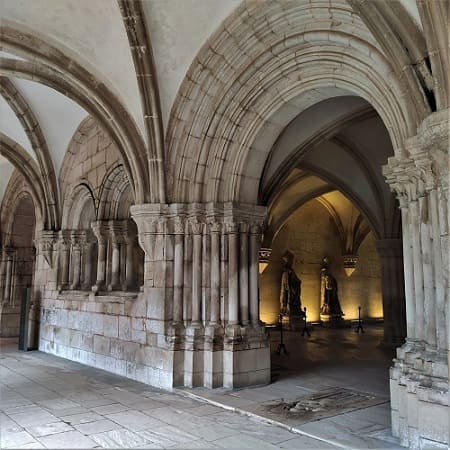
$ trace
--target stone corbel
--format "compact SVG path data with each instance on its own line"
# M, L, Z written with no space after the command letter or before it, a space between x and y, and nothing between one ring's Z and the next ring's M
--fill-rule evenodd
M405 203L416 200L420 195L421 197L424 184L420 176L420 172L417 167L416 167L412 158L402 156L400 157L389 157L387 165L383 166L382 170L387 183L401 203L401 207L405 206Z
M148 258L152 259L155 251L155 243L157 235L164 235L167 231L167 214L168 212L167 205L159 204L142 204L140 205L133 205L130 210L132 218L136 222L138 230L138 238L139 244Z

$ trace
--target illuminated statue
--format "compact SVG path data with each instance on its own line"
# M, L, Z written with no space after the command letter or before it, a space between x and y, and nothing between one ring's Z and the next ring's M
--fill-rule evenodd
M323 258L321 273L321 301L322 299L321 315L340 316L344 316L339 302L338 293L337 281L330 272L328 266L328 261L327 256Z
M281 279L280 304L280 312L282 315L293 316L299 316L303 315L301 304L301 281L297 276L292 268L293 258L293 254L287 251L282 258L284 266L283 267L283 271Z

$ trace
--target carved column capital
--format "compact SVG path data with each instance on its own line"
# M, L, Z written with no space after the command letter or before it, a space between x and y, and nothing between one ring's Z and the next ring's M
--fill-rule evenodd
M54 268L53 267L54 260L53 262L54 247L57 242L57 233L53 231L43 230L38 233L36 240L36 246L38 253L42 255L50 268Z
M196 218L192 219L189 219L189 228L191 233L195 235L202 234L203 232L204 227L204 223L200 221Z
M118 245L126 242L127 230L127 226L126 221L118 220L110 220L108 223L109 236L113 245Z
M185 234L186 228L185 222L185 218L183 217L175 217L171 222L173 233L177 235L181 235Z
M263 228L261 224L259 223L251 223L250 228L250 234L254 235L258 235L262 237L262 230Z
M225 229L228 234L235 234L239 233L240 226L239 222L237 222L229 221L225 223Z
M223 226L223 224L217 221L213 221L208 223L210 232L216 234L220 234L222 230Z
M85 233L82 231L71 231L71 237L70 235L72 248L76 250L81 250L81 248L85 240Z
M250 224L246 222L240 222L239 225L239 229L240 233L248 233L250 229Z

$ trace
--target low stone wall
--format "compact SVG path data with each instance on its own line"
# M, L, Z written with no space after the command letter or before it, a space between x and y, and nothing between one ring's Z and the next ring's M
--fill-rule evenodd
M164 329L156 330L164 326L162 322L147 318L148 305L144 294L95 295L87 292L68 291L60 294L55 298L42 300L39 350L124 376L159 388L170 389L176 386L237 387L268 383L270 379L270 347L262 344L261 334L263 330L249 329L245 332L239 331L239 342L225 342L223 336L212 333L210 339L200 336L191 338L187 334L174 346L169 334L164 334Z
M151 345L148 339L152 336L146 332L151 320L146 318L146 302L138 295L96 296L92 293L83 293L70 292L61 294L55 299L46 299L42 303L39 350L46 352L163 388L171 388L173 384L172 362L168 351Z

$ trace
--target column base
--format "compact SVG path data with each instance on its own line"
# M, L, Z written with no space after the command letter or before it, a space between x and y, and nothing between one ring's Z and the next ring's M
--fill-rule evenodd
M240 328L239 335L235 334L237 331L233 325L232 328L227 327L224 345L223 356L223 386L227 388L239 388L254 385L262 385L270 383L271 376L270 365L270 347L267 333L264 328L256 328L250 327ZM230 332L234 333L231 340L230 339Z
M195 323L186 327L185 340L184 365L184 386L192 388L195 387L203 386L204 364L204 334L205 330L200 323Z
M322 324L322 326L330 328L349 328L350 326L350 322L345 320L344 319L342 315L338 314L320 314L320 320Z
M205 327L204 354L204 371L203 386L210 388L223 387L223 350L224 328L218 323L214 324L210 324Z
M91 290L96 294L101 291L104 291L105 289L105 285L103 284L96 283L96 284L92 286Z
M425 348L424 342L416 341L408 341L397 350L397 356L390 370L391 410L392 418L392 434L399 438L401 445L414 449L435 448L449 448L449 423L450 411L448 357L448 352Z

